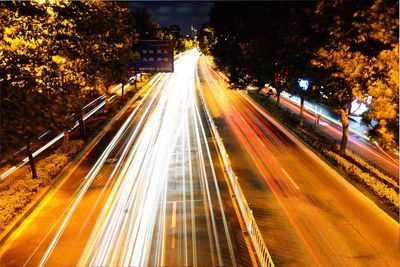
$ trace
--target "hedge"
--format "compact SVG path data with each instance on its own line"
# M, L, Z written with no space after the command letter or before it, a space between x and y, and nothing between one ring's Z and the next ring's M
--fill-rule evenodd
M6 190L0 191L0 231L3 231L13 220L18 214L22 213L25 208L35 197L40 190L51 183L52 181L62 170L73 157L77 153L81 150L84 144L83 140L75 140L70 142L67 153L60 153L61 149L57 149L55 153L39 161L36 165L36 169L38 178L33 180L30 173L18 179Z

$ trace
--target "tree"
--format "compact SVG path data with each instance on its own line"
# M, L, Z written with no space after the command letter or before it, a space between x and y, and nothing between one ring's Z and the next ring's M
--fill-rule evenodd
M211 10L209 26L215 30L215 40L211 50L219 67L229 72L234 83L244 83L243 88L249 83L254 83L258 86L262 87L267 83L276 88L278 105L281 92L288 89L288 86L293 84L293 80L297 80L299 72L303 76L309 62L308 56L310 52L302 45L307 45L311 48L309 39L310 27L307 22L313 3L304 3L300 4L292 2L263 2L250 5L243 3L233 3L226 5L216 3L215 7Z
M144 7L138 11L135 15L136 29L142 39L158 39L159 26L154 21L153 15L150 13L146 7Z
M2 139L17 145L19 139L24 141L27 146L33 177L36 177L33 160L30 150L30 144L41 129L52 130L61 130L65 132L65 141L68 141L68 131L75 122L72 113L78 118L81 135L85 138L82 109L83 105L98 92L104 92L106 85L112 81L121 80L126 78L128 65L125 60L131 59L135 39L134 30L127 9L116 3L95 1L81 2L55 1L57 2L33 1L29 2L1 3L0 22L2 26L0 45L2 49L0 53L1 112Z
M372 66L368 67L371 74L370 79L367 84L368 93L372 98L372 102L369 111L363 116L369 120L377 120L378 122L370 133L371 136L375 138L381 143L383 147L388 149L392 148L397 149L399 145L398 135L399 136L398 104L399 102L399 79L398 81L399 73L398 63L399 61L399 47L397 43L391 50L384 50L376 57L372 59Z
M251 35L250 31L254 28L245 26L250 23L250 18L246 14L251 13L253 5L248 5L244 3L233 3L226 5L224 3L216 2L214 6L210 11L209 16L210 16L209 23L210 27L214 29L215 35L215 39L214 44L211 48L211 52L215 60L214 60L218 68L227 73L232 83L241 88L246 86L245 82L246 77L249 73L249 57L251 54ZM254 3L254 5L258 5L258 3ZM236 19L232 20L233 16Z
M242 3L218 3L211 9L208 27L213 28L214 40L210 50L218 67L229 75L231 82L243 89L249 83L255 82L262 88L266 82L276 88L278 104L282 90L287 90L299 95L301 99L300 112L300 127L303 123L304 98L310 97L327 105L341 116L343 130L339 153L345 153L348 136L348 120L350 103L355 99L363 100L369 96L373 96L371 110L364 116L369 120L378 119L374 134L384 144L398 145L398 98L398 2L393 0L346 1L342 0L335 1L254 3L250 5ZM299 78L308 78L311 83L311 90L301 91L297 83ZM205 37L200 45L207 49ZM384 112L383 105L389 107Z
M215 34L214 29L207 24L204 24L201 28L199 32L199 46L202 52L206 55L211 55L211 52L212 48L215 44Z
M120 3L95 1L91 2L75 2L71 3L70 8L61 10L60 14L66 17L72 18L76 25L75 29L76 33L73 37L68 39L73 43L65 46L61 52L68 60L65 62L76 62L78 63L74 71L82 74L83 78L79 84L71 80L64 81L64 96L72 100L70 108L72 112L76 114L78 119L82 138L86 139L86 134L82 112L82 108L88 100L90 100L95 93L107 93L107 87L111 84L116 82L124 84L128 77L129 61L133 60L134 54L134 45L137 39L134 28L134 21L127 9Z
M330 2L321 1L317 6L316 13L316 30L325 35L327 41L321 46L312 62L315 67L320 70L319 75L321 95L325 96L327 104L340 114L342 122L343 132L340 148L340 153L344 153L346 147L348 131L348 119L350 102L355 99L364 99L368 94L375 95L369 116L376 116L380 121L377 126L381 129L380 133L381 137L387 131L385 119L391 118L392 122L396 120L398 96L398 83L397 78L391 79L398 71L398 56L396 47L398 38L397 34L398 30L398 4L394 1L383 1L379 0L358 2L337 0ZM389 104L391 111L387 113L383 111L382 102ZM386 140L391 139L393 135L386 135Z
M316 32L312 29L312 19L315 7L315 2L309 2L303 3L296 2L288 4L285 8L285 13L288 14L282 28L276 34L280 44L275 48L277 57L280 62L281 68L285 70L280 90L286 90L292 93L300 96L300 119L299 124L301 128L304 123L304 104L305 98L310 98L314 96L316 86L314 85L313 76L313 69L310 60L320 46L320 38ZM308 80L308 88L306 89L299 86L299 79Z
M361 77L365 74L365 67L367 63L367 59L359 52L351 52L350 47L342 43L338 43L333 47L326 47L319 50L316 57L313 61L314 66L321 69L320 78L321 82L319 91L323 94L322 95L328 97L324 101L327 105L340 115L342 123L342 138L339 152L343 154L346 148L348 137L349 125L348 118L351 101L359 97L363 98L365 94L363 87L363 81Z
M97 43L100 49L93 51L92 58L93 62L100 59L100 65L97 65L97 70L96 74L97 80L97 84L101 84L105 87L111 84L118 83L122 84L121 92L124 99L124 86L133 73L130 63L134 61L137 56L136 47L138 36L134 25L140 21L135 22L133 15L129 13L128 9L120 3L101 3L105 5L97 7L97 21L101 21L101 27L97 27L96 33L83 31L86 39L90 39ZM107 57L102 57L97 53L102 53L102 51L107 51ZM96 38L99 33L106 38ZM96 25L90 25L90 22L86 22L92 27ZM113 18L110 20L110 15Z
M58 99L59 88L53 77L58 77L55 63L50 59L54 48L51 43L59 34L59 30L67 33L70 26L68 21L53 28L55 22L53 8L46 5L41 5L36 2L28 3L9 3L1 3L0 22L2 28L0 44L1 48L0 59L1 68L0 75L1 97L1 131L2 139L10 145L18 145L22 139L26 145L33 178L36 178L35 166L30 146L31 141L37 136L41 129L56 129L56 124L53 119L58 112L58 106L54 105Z
M362 45L363 51L370 59L370 63L367 68L368 75L366 85L369 96L373 96L369 111L363 115L369 121L374 120L378 121L370 133L372 137L376 138L384 148L391 148L398 149L399 143L398 105L399 101L399 46L398 42L399 24L398 1L386 0L388 1L374 0L368 9L357 11L354 16L359 20L353 23L358 32L358 43Z
M319 82L320 100L325 103L336 112L340 115L342 124L342 137L340 145L339 153L344 155L348 139L349 125L348 118L351 101L358 97L362 99L365 97L365 81L366 67L368 64L368 58L357 49L355 41L357 37L357 32L353 25L355 12L366 8L365 3L349 2L338 0L330 2L321 1L316 7L315 28L321 35L325 37L323 42L312 60L312 64L317 70L317 78Z

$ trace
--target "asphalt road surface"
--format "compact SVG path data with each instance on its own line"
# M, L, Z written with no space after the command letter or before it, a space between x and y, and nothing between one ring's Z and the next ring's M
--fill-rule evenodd
M208 60L203 55L198 64L200 80L212 113L228 151L234 169L262 233L276 266L398 266L400 257L399 244L399 224L385 213L319 158L277 121L272 118L243 91L229 90L227 84L213 71Z
M227 190L220 162L201 107L197 98L195 84L195 69L199 54L195 49L177 59L174 73L158 75L141 91L142 99L135 102L103 132L101 136L78 162L74 162L64 176L57 182L35 210L8 239L1 247L1 266L159 266L163 265L220 266L250 266L251 262L243 236Z
M347 147L348 149L364 160L375 165L379 169L385 173L392 176L397 177L399 173L399 157L394 153L385 151L366 137L364 133L360 133L358 129L360 127L359 123L350 121L350 126L349 137ZM342 133L341 126L341 122L334 118L327 116L326 118L322 118L319 124L315 126L327 136L334 140L336 144L340 144ZM288 108L297 113L299 113L299 107L293 103L282 97L280 101L281 106ZM305 110L303 118L313 124L317 116L309 111Z

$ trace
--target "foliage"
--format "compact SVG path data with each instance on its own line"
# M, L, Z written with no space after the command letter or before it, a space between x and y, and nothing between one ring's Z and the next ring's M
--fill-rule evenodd
M390 1L376 0L372 4L370 9L356 13L355 15L366 21L363 23L357 23L353 26L359 31L359 43L367 43L366 48L372 63L368 67L368 72L369 78L367 82L367 87L368 93L372 98L372 102L369 111L365 114L365 118L369 120L376 119L378 122L370 134L380 142L383 147L398 149L399 143L398 137L399 133L398 115L399 91L399 47L398 40L399 26L398 1Z
M144 7L137 12L136 11L135 18L135 26L138 32L142 39L148 40L155 39L159 39L159 27L155 21L154 20L153 16L148 10L146 7Z
M48 185L54 177L56 177L67 163L69 158L63 154L54 154L49 157L38 162L37 167L38 179L31 179L29 174L26 176L15 181L8 190L0 191L0 211L1 231L12 221L14 217L21 213L25 208L34 198L41 188Z
M243 3L236 3L233 5L223 5L223 3L216 2L214 7L210 11L209 25L215 31L215 44L211 49L216 65L230 76L230 80L237 85L241 85L240 83L243 79L245 74L246 64L245 58L249 47L248 43L252 40L244 40L249 35L245 35L242 39L241 36L243 27L239 28L243 24L247 18L246 15L250 12L249 8L254 5L247 5ZM232 17L236 17L239 19L232 20ZM243 16L237 16L237 14L243 14Z
M182 52L190 49L193 48L194 44L193 40L189 37L182 36L178 41L177 51L180 52Z
M54 123L49 119L57 113L56 105L50 105L57 100L57 86L52 78L55 74L52 70L57 66L49 57L53 48L51 41L56 37L61 38L52 26L54 19L54 13L52 9L47 9L43 7L28 3L12 3L2 3L2 10L0 14L0 19L2 27L0 45L2 49L0 53L0 62L1 66L0 77L0 84L2 89L1 110L1 121L2 137L11 143L23 138L29 141L36 136L36 132L39 127L50 129L54 127ZM70 28L70 24L62 25L59 30L65 39ZM57 59L62 61L61 57Z
M258 2L251 5L243 3L237 3L226 5L217 3L210 13L210 19L208 27L212 27L214 38L211 51L216 60L217 66L231 75L231 79L241 87L245 87L249 82L262 87L267 83L275 87L279 99L280 92L293 85L301 71L304 76L304 71L308 65L308 56L312 49L310 25L307 21L314 3L304 3L300 4L292 2ZM241 86L241 82L246 84Z
M396 178L390 177L386 175L369 164L349 151L346 151L346 155L345 155L347 159L355 164L356 164L362 169L363 169L378 178L385 183L393 187L394 188L398 188L399 182L397 179L397 176Z
M211 50L212 50L216 40L215 33L214 29L210 26L208 24L204 24L201 28L199 32L199 47L204 54L207 55L211 55Z
M8 190L4 190L0 191L0 222L1 220L0 230L3 230L14 218L16 216L22 212L25 208L35 197L40 190L51 183L53 179L57 176L72 158L83 148L84 142L81 140L74 140L69 143L67 154L61 153L62 146L53 154L39 161L37 165L37 169L38 179L31 179L30 175L17 179Z
M181 29L179 25L170 25L167 27L162 27L159 31L159 36L158 34L159 39L166 40L171 40L173 45L175 55L176 54L192 48L194 46L194 42L191 38L187 36L183 36L181 33Z
M67 151L64 153L70 158L71 158L81 151L85 144L83 140L74 140L69 142ZM62 154L63 152L63 147L61 146L54 152L57 154Z
M395 124L398 106L398 5L395 1L383 1L379 0L358 2L354 1L322 1L317 5L315 21L315 28L326 40L321 46L316 55L312 60L313 65L320 70L318 77L321 83L321 95L325 97L325 102L336 111L341 114L343 127L343 136L340 151L343 153L346 146L347 134L346 128L348 127L347 120L350 102L354 99L362 100L368 95L374 96L368 116L379 120L376 133L385 144L393 145L396 133L389 130L396 127L386 127L387 123ZM319 100L324 101L324 97Z
M349 175L354 177L366 184L371 190L379 196L383 198L388 202L392 204L394 207L399 208L400 206L400 201L399 196L395 189L387 186L386 184L380 181L375 177L369 174L364 172L358 167L351 163L343 157L333 152L325 150L324 153L330 157L330 159Z
M203 30L200 35L200 46L214 56L217 67L229 75L231 82L241 89L252 83L262 87L267 83L276 88L277 102L282 91L287 90L300 95L301 99L308 97L327 105L341 116L343 130L340 151L343 155L347 146L349 108L352 100L364 101L368 95L373 97L371 108L365 117L370 120L379 120L371 134L387 147L398 147L398 13L398 2L393 0L344 1L340 0L316 2L259 2L248 5L244 3L216 3L209 15L210 19L203 29L211 29L212 36ZM297 82L299 77L311 80L311 88L305 92L298 89Z
M0 3L0 37L0 67L1 107L1 121L2 149L5 144L17 147L24 138L26 144L36 137L43 129L61 131L70 129L78 117L80 124L80 129L84 135L82 108L85 103L99 93L103 93L111 83L126 81L129 76L129 62L136 56L134 47L137 37L134 26L134 19L121 3L90 1L73 2L65 0L55 1L8 2ZM71 116L75 112L75 117Z
M394 178L387 176L363 160L353 154L353 153L346 151L346 155L342 156L326 148L332 146L324 136L318 136L318 133L310 129L300 131L296 128L292 118L289 114L290 112L277 106L265 103L262 99L259 94L251 94L252 97L262 105L272 114L288 127L292 129L293 132L314 149L319 152L323 152L320 154L333 163L343 171L348 177L356 179L364 183L377 195L395 207L400 206L398 191L398 181ZM268 98L266 102L272 102Z

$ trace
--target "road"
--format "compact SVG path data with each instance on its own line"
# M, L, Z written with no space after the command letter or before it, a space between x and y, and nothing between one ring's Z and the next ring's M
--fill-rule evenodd
M394 177L397 177L399 173L399 156L393 153L385 151L367 137L360 128L364 129L360 124L350 119L350 128L347 148L361 158L373 164L385 173ZM340 144L342 134L341 123L337 115L333 114L328 110L323 110L322 118L320 123L315 128L328 136L338 144ZM296 113L299 113L299 109L298 102L286 96L289 94L285 93L285 97L281 97L280 104ZM312 110L305 110L304 117L310 124L313 124L316 118ZM319 111L321 114L321 107L319 107ZM307 104L310 107L314 104Z
M227 90L228 86L213 70L204 55L199 62L200 81L212 113L231 159L232 165L259 226L275 264L279 266L397 266L400 257L399 244L399 224L385 213L314 154L290 132L268 114L243 91Z
M74 265L107 266L183 265L202 266L230 265L249 266L251 262L238 221L227 190L222 169L204 115L197 98L195 84L195 68L199 55L197 51L193 50L180 57L175 64L175 73L156 76L142 93L143 98L131 106L115 121L115 125L106 128L104 134L66 174L52 189L33 212L1 247L1 266L70 266Z
M26 145L17 150L13 152L9 151L5 154L1 153L0 172L0 181L4 180L23 166L30 161L26 155ZM63 138L64 134L63 132L45 131L38 135L36 139L31 142L32 155L34 158L42 153L51 147L58 142ZM93 100L87 104L82 108L83 116L84 122L106 105L106 95L101 95ZM113 94L108 100L112 102L115 97L115 94L120 94L121 90L121 85L117 85L110 89L110 93ZM70 132L77 128L78 124L78 120L70 130ZM128 84L124 86L127 89L130 85ZM70 116L75 116L75 113ZM16 165L14 161L18 162Z

